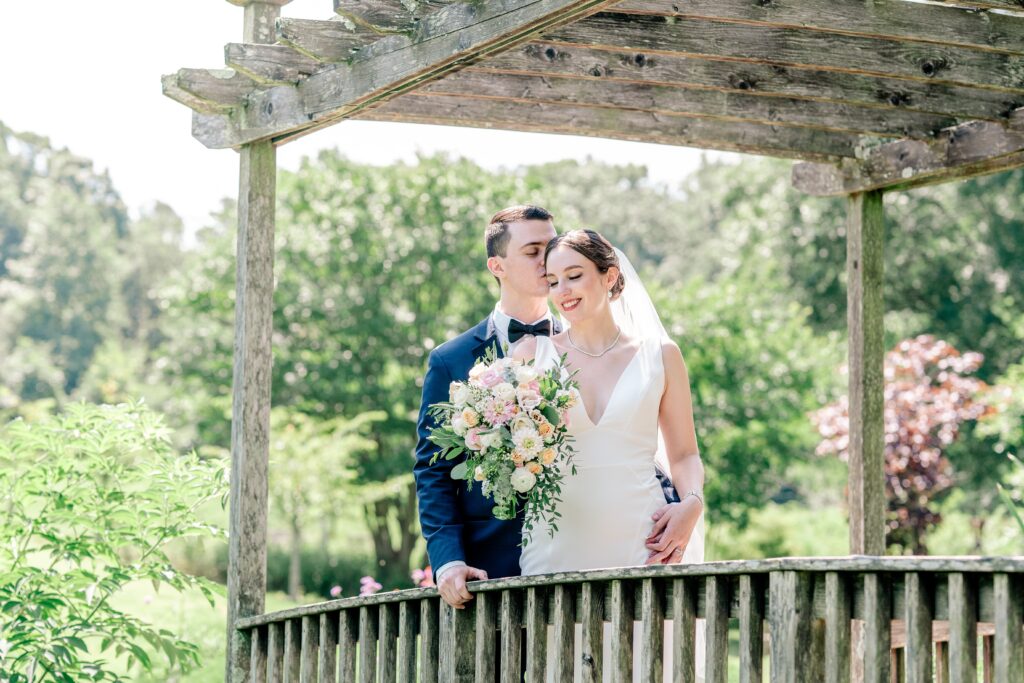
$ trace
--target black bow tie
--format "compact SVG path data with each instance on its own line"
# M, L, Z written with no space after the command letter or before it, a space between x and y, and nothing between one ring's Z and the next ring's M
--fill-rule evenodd
M540 335L547 336L551 336L551 323L549 319L543 320L533 325L527 325L515 319L511 319L508 328L508 334L509 342L513 343L517 341L525 335L532 335L536 336Z

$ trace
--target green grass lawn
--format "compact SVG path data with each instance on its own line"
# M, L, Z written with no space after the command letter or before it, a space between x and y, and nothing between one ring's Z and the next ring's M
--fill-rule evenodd
M141 673L137 668L126 677L139 683L222 683L225 662L226 598L217 597L213 608L198 590L181 593L163 587L156 593L150 583L138 582L132 584L112 601L116 606L160 628L166 628L199 646L201 659L201 668L184 675L178 670L170 670L165 655L154 655L154 671L150 674ZM297 605L281 593L272 593L267 596L266 611L275 611ZM318 602L320 598L311 597L304 602Z

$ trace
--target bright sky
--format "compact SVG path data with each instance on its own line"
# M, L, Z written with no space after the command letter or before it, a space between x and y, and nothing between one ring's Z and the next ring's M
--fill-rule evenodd
M160 76L184 67L223 67L223 44L241 40L242 9L222 0L104 0L97 2L50 0L46 2L7 2L3 9L4 37L0 42L0 121L17 131L28 131L48 136L52 143L94 160L98 169L107 169L128 205L134 210L158 200L168 203L183 217L190 232L200 228L223 197L237 195L238 154L230 150L208 150L190 136L190 110L161 95ZM569 136L533 134L446 127L350 121L280 147L278 159L282 168L296 168L301 158L335 146L352 159L382 164L414 159L416 152L446 151L473 159L488 169L571 158L645 164L654 180L674 185L699 164L701 150ZM325 19L332 15L331 0L297 0L284 7L283 15ZM712 157L737 157L705 151Z

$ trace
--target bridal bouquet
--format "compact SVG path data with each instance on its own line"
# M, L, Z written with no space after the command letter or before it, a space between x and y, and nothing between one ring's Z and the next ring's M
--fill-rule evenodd
M492 348L470 371L468 382L451 382L449 401L431 405L428 410L438 426L432 430L429 440L441 448L431 463L441 458L449 460L465 455L466 459L453 468L451 476L456 479L481 482L482 494L494 500L493 515L499 519L513 519L520 508L524 510L524 546L536 522L547 522L552 535L556 531L557 509L562 481L567 470L573 474L571 437L567 433L567 413L577 400L572 375L563 376L565 357L544 373L535 368L533 362L497 357Z

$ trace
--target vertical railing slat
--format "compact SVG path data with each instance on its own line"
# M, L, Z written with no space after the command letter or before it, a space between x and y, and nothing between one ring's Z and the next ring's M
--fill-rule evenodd
M497 606L500 596L494 593L477 593L474 599L476 611L475 620L475 680L479 683L494 683L497 676L496 658L498 657L496 620Z
M948 581L948 589L950 636L949 672L951 683L962 683L966 681L976 681L977 673L977 601L976 584L971 576L961 573L950 573Z
M267 650L266 646L267 630L267 626L254 627L250 631L250 664L249 671L251 683L265 683L267 675Z
M864 683L890 683L891 671L890 646L891 640L891 598L887 577L871 571L864 576Z
M419 613L419 602L403 601L399 606L397 681L404 682L416 681L417 664L416 655L417 629Z
M672 605L673 635L672 649L673 653L673 683L695 683L696 679L696 621L698 597L697 579L678 578L673 580Z
M705 577L705 614L706 624L705 679L707 683L726 683L728 675L728 637L730 597L730 584L728 576L712 576Z
M338 624L339 614L334 612L327 612L319 615L319 632L318 683L337 683L337 674Z
M851 679L851 595L846 576L837 572L828 572L825 577L826 592L825 599L825 683L849 683Z
M523 622L522 609L522 592L514 590L504 590L501 595L500 613L501 647L500 679L502 683L520 683L522 676L522 626Z
M771 638L771 665L770 680L774 683L795 683L810 680L811 666L812 611L813 583L809 574L795 571L772 571L769 576L769 623Z
M763 584L759 575L740 575L739 580L739 634L740 656L740 683L763 683L763 639L764 603Z
M397 653L398 623L397 606L392 603L381 603L379 607L378 615L379 621L379 637L377 666L378 670L378 680L382 683L397 683Z
M950 679L949 672L949 642L935 642L935 659L936 667L935 683L949 683Z
M357 679L358 645L359 633L359 612L354 609L348 609L340 612L338 621L339 635L338 639L339 645L339 683L355 683Z
M526 683L540 683L545 680L547 629L544 607L544 595L542 587L528 587L526 597L526 636L527 642Z
M460 609L456 609L443 603L441 607L441 669L439 677L441 683L464 683L474 680L475 638L475 626L476 604L472 603ZM480 596L474 596L475 600Z
M439 679L440 616L440 608L441 600L437 598L426 598L420 601L420 635L419 658L419 676L420 683L438 683Z
M376 683L377 675L377 643L379 627L378 622L378 610L372 606L361 606L359 610L359 679L361 683Z
M1013 681L1024 681L1024 637L1022 637L1022 622L1024 622L1024 581L1020 575L1004 574L995 574L994 580L995 626L995 683L1009 683Z
M603 679L603 642L604 620L604 596L602 584L589 582L582 585L581 596L582 650L579 656L583 683L600 683Z
M572 683L575 658L574 638L575 634L575 623L572 587L565 585L558 585L554 587L552 599L552 614L554 642L554 681L558 683Z
M643 579L641 601L641 642L640 646L641 658L641 676L644 681L661 682L664 678L664 607L663 584L661 579Z
M622 580L613 580L611 584L611 633L610 671L612 683L626 683L632 680L634 611L633 613L633 589L630 582Z
M301 619L295 619L288 619L285 623L284 651L285 655L284 676L285 683L298 683L301 669L301 654L302 624Z
M267 679L268 683L282 683L284 679L284 622L273 622L268 625L268 641L267 656L268 660Z
M319 620L317 616L312 615L302 617L300 639L301 646L300 659L300 670L299 679L300 683L316 683L319 642Z
M904 597L906 633L906 644L904 650L906 673L906 683L933 683L932 665L932 650L931 642L933 614L933 591L931 582L925 574L915 572L905 574L904 587Z

